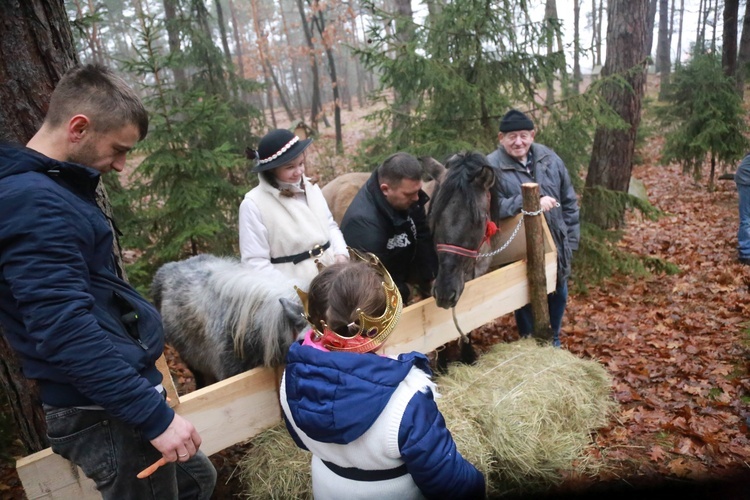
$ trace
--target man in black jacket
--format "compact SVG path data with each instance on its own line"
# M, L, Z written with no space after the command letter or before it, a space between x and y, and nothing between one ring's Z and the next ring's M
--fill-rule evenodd
M347 244L355 249L373 253L381 260L395 281L405 303L409 300L410 292L406 282L417 283L422 290L429 293L430 285L437 272L437 257L432 237L427 224L425 205L430 198L422 190L422 167L417 158L407 153L399 152L389 157L374 172L352 201L342 220L341 229Z

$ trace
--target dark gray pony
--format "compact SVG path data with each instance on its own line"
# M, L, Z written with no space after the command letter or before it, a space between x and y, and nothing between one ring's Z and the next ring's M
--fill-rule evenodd
M432 290L437 306L447 309L455 307L463 291L466 281L485 273L489 266L489 259L477 259L480 249L489 241L490 231L488 226L494 227L491 214L497 213L497 201L491 189L495 181L495 176L484 155L474 152L455 154L447 160L444 179L434 194L429 216L429 222L438 254L439 269ZM461 360L466 363L472 363L477 359L471 343L470 334L464 334L456 324L462 337L460 342ZM446 362L438 358L439 365Z
M282 364L290 345L307 326L302 314L303 310L292 284L246 267L237 260L204 254L181 261L166 264L157 271L152 284L152 297L163 318L166 341L176 349L195 377L196 384L199 388L258 366L276 366Z
M447 160L445 177L433 199L429 217L430 226L438 253L439 269L434 283L433 294L438 306L447 309L455 307L464 289L465 281L484 274L489 267L490 259L477 259L481 247L490 242L488 224L493 228L492 215L497 213L497 201L492 189L495 179L494 171L489 165L485 156L476 152L467 152L454 155Z

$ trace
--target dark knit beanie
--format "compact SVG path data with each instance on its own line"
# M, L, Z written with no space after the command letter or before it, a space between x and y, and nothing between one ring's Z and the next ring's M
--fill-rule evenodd
M527 115L520 111L512 109L504 115L500 122L499 131L505 133L521 130L534 130L534 125L530 118Z

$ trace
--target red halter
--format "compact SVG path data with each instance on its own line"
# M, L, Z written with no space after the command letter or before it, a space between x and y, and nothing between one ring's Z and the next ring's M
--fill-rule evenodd
M491 220L488 213L485 230L485 234L482 240L476 250L473 250L454 245L446 244L437 244L436 247L437 252L450 253L475 259L479 256L479 249L486 243L490 241L491 237L497 233L498 229L497 225ZM489 191L487 194L488 200L490 197Z

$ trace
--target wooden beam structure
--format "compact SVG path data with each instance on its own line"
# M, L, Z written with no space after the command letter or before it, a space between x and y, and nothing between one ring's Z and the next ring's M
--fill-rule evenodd
M202 437L201 451L210 455L236 444L244 442L281 421L278 391L281 369L256 368L183 396L175 404L175 411L192 422ZM456 307L456 316L461 329L467 332L488 323L525 305L529 300L526 261L520 260L466 283L464 291ZM29 500L45 499L56 500L70 499L83 500L100 498L92 481L85 477L81 470L66 460L47 449L17 460L17 470ZM398 325L384 346L385 354L395 354L412 351L429 352L460 337L453 322L452 311L438 308L434 299L430 298L404 308ZM555 290L557 263L555 248L545 224L545 271L548 293ZM518 219L511 219L502 226L514 228Z

